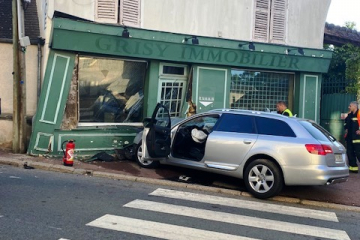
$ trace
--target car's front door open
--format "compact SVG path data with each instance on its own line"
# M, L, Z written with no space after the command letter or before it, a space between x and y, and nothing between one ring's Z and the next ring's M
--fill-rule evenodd
M168 110L165 106L160 103L158 103L154 111L151 119L145 128L149 131L143 131L148 133L144 136L146 143L146 149L149 157L154 158L162 158L167 157L170 153L171 137L170 139L171 124L170 115Z

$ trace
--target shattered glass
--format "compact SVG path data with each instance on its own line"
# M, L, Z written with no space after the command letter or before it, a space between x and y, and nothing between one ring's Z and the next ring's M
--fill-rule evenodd
M143 97L144 99L143 89L147 62L99 58L89 57L79 57L79 69L78 73L79 85L79 98L80 122L105 122L112 123L135 122L141 122L143 110Z

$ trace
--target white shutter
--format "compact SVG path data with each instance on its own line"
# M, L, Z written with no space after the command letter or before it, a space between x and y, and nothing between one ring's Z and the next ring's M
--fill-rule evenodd
M254 29L253 36L254 40L258 40L267 42L268 41L269 31L270 11L270 0L256 0L255 4L255 10Z
M287 0L272 0L271 13L271 21L270 38L270 42L277 43L285 43L286 32L287 14Z
M120 24L127 26L141 27L140 26L140 1L142 0L120 0Z
M96 3L95 8L96 6L95 13L95 21L99 22L108 23L117 23L118 21L118 0L96 0Z

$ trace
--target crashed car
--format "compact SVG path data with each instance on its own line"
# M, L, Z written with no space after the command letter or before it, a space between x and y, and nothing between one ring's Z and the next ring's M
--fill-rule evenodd
M244 110L224 109L211 111L194 115L175 124L171 124L171 120L168 109L160 103L156 106L152 117L144 120L144 130L135 139L135 159L140 166L146 168L153 168L160 164L167 164L206 171L235 177L243 180L248 191L257 198L267 198L277 195L285 185L327 185L347 181L349 174L345 147L329 133L315 122L310 120L284 116L272 113Z

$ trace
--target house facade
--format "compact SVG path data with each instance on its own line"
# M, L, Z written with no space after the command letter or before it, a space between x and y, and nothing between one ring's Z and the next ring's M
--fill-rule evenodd
M31 124L32 118L35 114L41 87L43 64L42 52L43 48L43 38L45 37L44 26L45 19L40 13L45 11L45 0L33 0L31 3L24 6L21 0L19 6L25 9L24 14L25 35L29 37L30 45L24 48L25 55L26 79L23 84L26 84L26 109L28 134L31 132ZM13 89L14 75L13 58L14 60L13 49L12 1L6 0L0 0L0 87L0 149L12 149L13 131Z
M68 1L56 1L48 6L49 45L46 69L38 109L34 121L28 152L34 154L62 155L61 145L68 139L76 140L76 154L86 156L101 151L111 151L130 145L137 132L141 130L143 118L150 116L157 102L161 102L168 106L172 117L185 117L190 105L195 104L197 113L216 108L226 108L274 111L277 101L285 101L297 116L319 121L320 86L323 73L327 72L332 53L322 49L325 21L330 0L253 0L239 1L201 0L195 1L155 0L129 1L105 0L85 1L80 2Z

